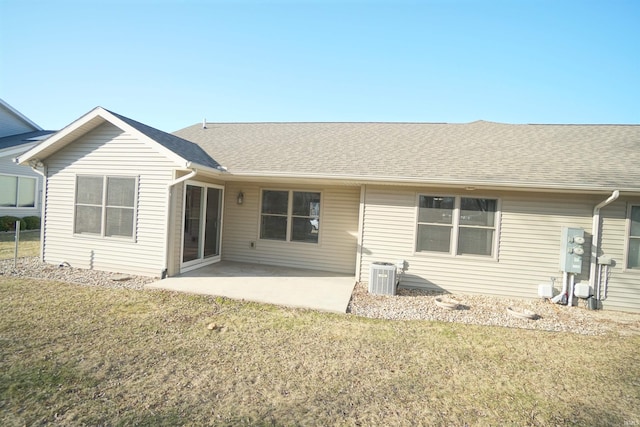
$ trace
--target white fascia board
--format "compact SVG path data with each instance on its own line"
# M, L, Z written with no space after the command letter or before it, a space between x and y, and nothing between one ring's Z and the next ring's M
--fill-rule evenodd
M387 185L442 187L452 187L466 189L472 191L485 189L527 191L535 192L599 194L611 193L614 189L619 189L621 193L638 193L640 188L625 188L605 186L573 185L568 186L560 184L534 183L477 181L451 180L446 181L432 180L416 177L406 177L380 176L376 177L356 175L346 175L302 174L275 172L230 172L230 180L272 180L276 179L283 180L318 181L341 183Z
M29 160L36 159L42 153L48 153L52 150L57 151L97 126L105 122L109 122L115 126L130 134L134 135L143 142L153 145L159 151L169 159L175 162L178 167L187 167L188 161L155 141L101 107L97 107L92 110L29 151L18 157L18 164L28 164ZM83 127L91 124L91 122L95 122L95 126L89 126L86 130L75 136L69 139L75 132L81 130Z
M65 138L72 134L75 131L86 125L99 116L99 111L100 107L97 107L92 110L62 129L40 144L18 157L17 163L22 164L26 164L33 159L37 159L39 154L46 151L50 148L57 148L56 151L72 141L65 141Z
M31 120L25 116L6 102L4 100L0 99L0 104L10 111L13 114L19 119L35 129L35 130L42 131L43 129Z
M16 146L10 147L3 150L0 150L0 157L14 156L14 157L26 152L28 150L34 147L38 143L30 143L28 144L23 144Z

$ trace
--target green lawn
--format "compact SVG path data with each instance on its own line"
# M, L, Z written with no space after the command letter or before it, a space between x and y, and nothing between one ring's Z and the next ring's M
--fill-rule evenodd
M18 257L35 257L39 256L40 242L40 230L31 230L27 231L21 231L20 234L18 249ZM15 255L15 234L12 232L0 232L0 259L12 259Z
M114 290L40 281L0 278L0 426L57 424L64 425L344 425L348 426L393 425L639 425L640 415L640 336L591 336L421 321L384 321L232 301L224 299L154 291Z

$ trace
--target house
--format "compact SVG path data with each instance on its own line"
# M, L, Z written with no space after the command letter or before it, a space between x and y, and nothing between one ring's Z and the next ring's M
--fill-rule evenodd
M46 183L44 261L55 264L65 261L77 267L168 277L221 260L268 264L353 274L355 280L368 282L371 262L405 260L409 267L401 282L402 286L510 297L537 298L540 285L556 279L556 291L570 279L599 298L601 308L640 312L640 125L515 125L480 121L463 124L423 123L202 123L168 134L102 108L98 107L18 158L20 165L41 164ZM570 273L559 264L567 248L562 236L568 226L583 233L571 240L571 259L578 259L577 270Z
M53 131L46 131L16 110L0 98L0 190L0 216L13 216L17 217L34 216L40 216L40 200L42 176L33 170L19 166L12 159L28 150L53 133Z

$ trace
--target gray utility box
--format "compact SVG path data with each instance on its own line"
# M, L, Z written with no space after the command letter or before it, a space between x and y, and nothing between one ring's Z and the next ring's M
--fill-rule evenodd
M392 295L396 295L397 281L397 276L396 272L397 268L395 264L387 262L372 262L370 266L369 283L369 292L373 294Z
M564 272L577 274L581 273L582 269L583 260L585 252L584 245L585 245L584 230L585 229L572 227L562 227L561 242L560 270Z

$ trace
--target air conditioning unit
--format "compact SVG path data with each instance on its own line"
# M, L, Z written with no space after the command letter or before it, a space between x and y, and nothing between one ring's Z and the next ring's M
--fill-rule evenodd
M396 295L397 281L397 268L395 264L388 262L372 262L370 266L369 283L368 291L373 294L390 295Z

